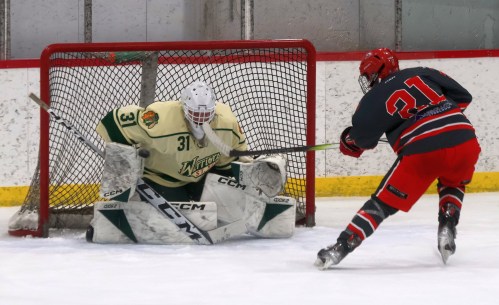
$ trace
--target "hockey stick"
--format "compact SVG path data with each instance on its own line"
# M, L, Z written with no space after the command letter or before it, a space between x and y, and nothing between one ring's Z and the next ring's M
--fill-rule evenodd
M205 123L202 127L207 137L214 146L218 148L223 155L230 157L254 156L257 155L267 155L285 153L303 152L310 151L318 151L330 149L334 146L341 144L339 143L330 143L313 145L303 146L288 147L271 149L257 150L242 151L233 149L223 142L221 138L218 137L209 124ZM388 143L387 139L380 139L379 141L383 143Z
M301 146L291 147L260 150L243 151L237 150L232 149L219 138L208 123L204 123L202 127L207 137L214 146L218 148L223 155L231 157L251 156L258 155L266 155L284 153L303 152L315 150L325 150L330 148L334 145L338 145L338 143L322 144L305 146Z
M270 149L245 151L233 150L229 150L229 156L234 157L246 156L261 155L267 155L285 153L303 152L310 151L315 151L326 150L333 147L334 145L338 145L340 143L331 143L327 144L323 144L303 146L290 147Z
M200 244L214 244L225 240L233 236L235 231L239 235L246 227L242 219L221 227L208 231L201 230L184 216L170 203L152 188L140 177L137 182L136 190L142 196L163 215L169 219L181 230L189 236L193 240ZM68 122L55 113L52 109L35 94L32 93L28 96L51 116L56 122L66 128L81 142L87 146L104 159L104 152L88 140L76 129Z

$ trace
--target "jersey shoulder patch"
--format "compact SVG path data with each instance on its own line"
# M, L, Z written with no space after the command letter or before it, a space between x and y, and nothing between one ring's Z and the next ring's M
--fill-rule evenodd
M178 101L165 101L167 102L159 101L151 104L140 112L140 116L138 122L141 127L152 137L161 137L179 133L184 133L188 132L185 122L181 103Z

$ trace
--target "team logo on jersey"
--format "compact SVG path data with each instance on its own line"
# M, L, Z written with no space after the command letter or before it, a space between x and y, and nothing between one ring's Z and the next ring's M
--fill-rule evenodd
M150 129L154 127L158 122L159 120L159 116L156 112L152 111L146 111L142 116L143 123Z
M180 171L179 169L179 174L188 177L192 177L197 178L201 176L210 170L216 163L219 159L221 155L220 152L213 154L203 158L199 159L199 156L197 156L193 159L189 161L183 162Z

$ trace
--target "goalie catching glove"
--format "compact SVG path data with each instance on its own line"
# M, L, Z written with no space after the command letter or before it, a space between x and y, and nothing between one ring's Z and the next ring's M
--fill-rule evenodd
M278 155L273 156L262 156L249 163L241 162L232 162L232 169L234 176L239 183L251 187L253 187L259 190L269 197L274 197L283 191L286 181L286 160L284 156Z

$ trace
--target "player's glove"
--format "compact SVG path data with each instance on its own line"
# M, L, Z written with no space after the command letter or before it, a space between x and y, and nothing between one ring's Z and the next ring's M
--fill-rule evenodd
M345 155L352 156L352 157L359 158L364 151L365 150L361 148L356 145L353 139L351 139L349 133L352 127L350 126L345 129L342 133L340 137L340 152Z

